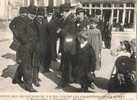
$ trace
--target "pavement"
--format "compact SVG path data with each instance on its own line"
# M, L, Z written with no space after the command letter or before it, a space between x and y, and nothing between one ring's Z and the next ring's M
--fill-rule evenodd
M12 41L12 35L11 31L7 28L5 30L1 30L0 28L0 81L1 79L0 86L0 92L7 93L26 93L28 92L24 90L23 87L17 84L12 84L12 79L14 76L15 70L16 72L17 65L15 61L16 57L15 56L15 52L8 48ZM34 87L37 91L42 93L49 92L55 93L74 92L79 92L80 90L80 85L78 84L69 84L71 85L63 89L61 89L57 88L57 84L58 84L60 79L57 76L59 75L59 71L58 73L57 69L59 65L60 64L57 64L53 62L52 67L55 70L51 70L51 72L47 73L44 74L40 73L40 77L41 81L40 84L41 86L37 88L38 87ZM100 70L95 72L96 76L96 85L99 86L95 89L89 89L91 93L98 92L107 92L107 84L111 75L111 74L113 67L114 61L114 57L110 55L110 50L106 49L103 49L102 52L102 66ZM131 40L131 39L136 37L135 34L136 33L113 33L112 38L112 49L118 47L120 39L121 40Z

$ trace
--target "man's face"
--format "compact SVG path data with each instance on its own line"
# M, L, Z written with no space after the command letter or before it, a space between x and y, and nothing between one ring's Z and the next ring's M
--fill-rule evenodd
M53 14L52 13L48 13L47 17L51 17Z
M28 14L29 18L33 20L36 16L37 15L32 14Z
M19 15L23 16L27 16L27 13L22 13Z
M96 28L97 24L94 22L92 22L91 25L92 28Z

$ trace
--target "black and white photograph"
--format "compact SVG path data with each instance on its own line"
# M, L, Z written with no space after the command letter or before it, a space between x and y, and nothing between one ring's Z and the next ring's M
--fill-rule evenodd
M137 92L136 85L137 87L136 58L136 33L137 15L136 6L137 8L136 0L0 0L0 93L119 93L133 93Z

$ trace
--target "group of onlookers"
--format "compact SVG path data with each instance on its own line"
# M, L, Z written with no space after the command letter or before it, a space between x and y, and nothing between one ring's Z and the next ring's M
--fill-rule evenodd
M111 37L112 25L110 25L109 21L96 18L95 16L91 16L81 15L85 12L83 9L75 7L66 6L62 5L58 9L54 9L47 8L47 14L44 7L28 6L30 7L21 7L19 11L19 16L15 17L11 22L9 26L13 34L13 41L10 48L16 51L16 61L19 65L16 71L15 76L12 82L15 84L17 83L20 84L24 83L25 89L31 92L37 91L33 88L33 84L38 87L40 84L41 79L39 77L40 67L43 67L42 73L49 72L52 65L51 63L52 61L57 62L58 54L62 55L60 59L61 61L59 70L61 71L61 79L58 85L63 88L67 85L72 82L78 82L81 86L82 91L84 92L88 91L88 87L94 88L96 85L94 84L95 76L95 70L99 70L101 67L101 59L102 41L105 45L105 48L110 49L111 47ZM57 40L59 40L59 48L57 51Z

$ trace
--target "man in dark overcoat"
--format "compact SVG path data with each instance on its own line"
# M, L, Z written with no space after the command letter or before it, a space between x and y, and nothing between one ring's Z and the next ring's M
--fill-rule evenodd
M19 11L19 13L20 15L14 18L9 25L9 27L13 33L13 41L11 45L10 46L11 49L15 51L16 51L16 61L19 65L14 76L12 83L14 84L19 83L19 84L22 83L22 74L23 74L21 65L19 64L21 63L20 58L21 58L19 54L20 54L20 49L22 46L21 41L18 36L20 33L18 32L22 32L22 35L23 33L23 28L24 28L26 24L27 14L28 12L26 7L21 7Z
M23 17L23 20L21 21L18 22L20 23L13 24L14 32L15 34L16 32L16 36L19 41L21 45L18 52L19 52L20 60L21 58L20 66L19 66L22 73L20 73L23 78L24 82L24 88L28 91L33 92L37 91L33 88L32 84L33 80L33 53L34 53L37 40L37 31L35 26L33 22L34 16L35 18L34 12L35 14L36 10L35 8L30 8L28 9L27 7L28 13L29 11L28 16ZM16 81L15 82L16 84Z
M33 80L36 86L40 86L39 82L40 80L38 76L40 66L45 67L46 65L45 63L47 59L46 60L47 54L48 39L47 26L47 19L43 16L45 15L45 11L43 7L38 7L37 10L37 15L35 19L34 18L34 22L38 30L38 37L39 35L37 45L38 48L37 49L36 47L37 51L34 55L34 67L35 65L34 69L35 67L34 72L34 78Z
M46 57L48 57L46 62L47 64L47 66L45 66L45 71L49 71L49 67L50 67L52 61L56 61L57 55L57 32L60 27L60 22L61 24L60 20L60 16L56 13L54 13L56 12L52 13L52 15L48 15L47 18L48 22L47 26L48 38L48 51L47 52L48 56Z
M61 59L62 67L62 78L60 83L59 86L63 87L67 85L67 83L73 81L72 77L73 75L72 76L73 71L72 73L74 67L76 66L76 42L77 34L76 36L77 31L76 28L77 30L76 22L75 24L74 16L69 10L69 8L65 7L67 8L63 8L64 12L64 20L62 29L60 35L61 40L60 47L60 51L62 55Z

